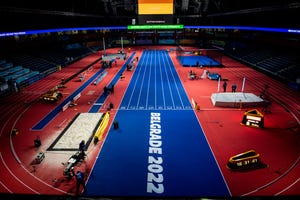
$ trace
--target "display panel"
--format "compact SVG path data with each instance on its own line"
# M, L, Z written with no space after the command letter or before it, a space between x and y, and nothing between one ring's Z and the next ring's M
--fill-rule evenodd
M183 29L184 27L185 26L181 24L171 25L166 25L162 24L164 25L128 25L128 30L141 30L162 29Z
M54 33L72 31L76 30L77 31L81 31L108 30L120 30L133 29L132 27L124 26L106 26L104 27L77 27L69 28L49 29L33 30L10 32L0 32L0 38L5 37L13 37L23 35L41 34L48 33ZM262 31L266 32L283 33L300 34L300 29L288 28L280 28L258 27L254 27L232 26L187 26L179 25L183 27L181 28L188 29L218 29L235 30L235 29L243 31Z
M138 0L138 14L140 15L144 15L167 14L165 15L173 14L173 0Z

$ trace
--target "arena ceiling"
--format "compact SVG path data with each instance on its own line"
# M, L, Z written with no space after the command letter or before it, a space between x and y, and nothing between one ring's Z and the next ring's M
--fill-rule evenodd
M132 23L132 19L136 19L139 24L138 4L138 0L49 0L37 1L29 0L25 1L13 0L7 0L0 3L0 15L1 31L8 31L51 28L72 27L109 26L128 25ZM300 0L275 0L271 1L253 0L173 0L174 6L173 5L172 23L179 23L187 25L209 25L252 26L278 27L299 28L298 18L300 11Z

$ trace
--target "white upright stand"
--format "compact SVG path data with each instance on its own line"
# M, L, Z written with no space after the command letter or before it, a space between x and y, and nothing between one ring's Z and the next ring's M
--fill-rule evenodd
M245 80L245 76L243 79L242 88L241 92L243 93L244 92Z
M104 52L104 56L106 56L105 41L104 36L103 38L103 46Z

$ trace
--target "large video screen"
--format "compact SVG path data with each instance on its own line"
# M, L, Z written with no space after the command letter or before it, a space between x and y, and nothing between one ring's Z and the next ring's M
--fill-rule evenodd
M154 14L160 15L164 15L164 14L168 15L173 14L173 0L138 0L138 14L141 15L156 15Z

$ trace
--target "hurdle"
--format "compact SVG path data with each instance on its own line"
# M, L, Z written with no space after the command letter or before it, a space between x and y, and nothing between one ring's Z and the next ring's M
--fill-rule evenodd
M121 80L125 79L125 75L122 73L120 76L120 78Z

